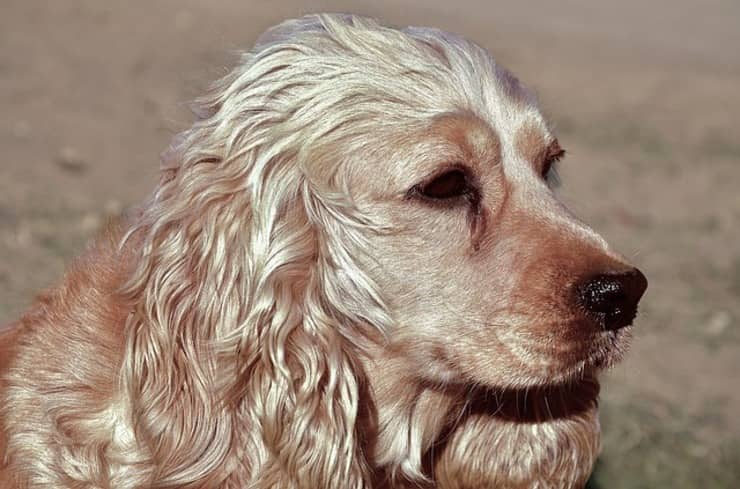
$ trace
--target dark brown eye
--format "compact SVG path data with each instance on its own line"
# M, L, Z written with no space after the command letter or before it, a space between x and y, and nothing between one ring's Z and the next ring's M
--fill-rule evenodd
M543 179L548 180L551 173L554 169L554 166L563 158L565 154L565 150L561 149L556 143L555 147L551 149L544 162L542 166L541 175Z
M446 172L436 177L432 181L417 187L417 192L425 197L437 200L451 199L465 195L470 194L472 189L468 182L467 174L459 169L455 169Z

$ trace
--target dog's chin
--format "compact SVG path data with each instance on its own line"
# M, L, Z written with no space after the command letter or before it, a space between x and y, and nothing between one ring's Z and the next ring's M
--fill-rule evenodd
M612 368L623 359L629 347L632 336L632 326L614 331L608 331L602 332L594 339L584 346L582 354L567 359L559 373L547 381L557 383L576 382L585 377L590 377L594 378L603 371Z

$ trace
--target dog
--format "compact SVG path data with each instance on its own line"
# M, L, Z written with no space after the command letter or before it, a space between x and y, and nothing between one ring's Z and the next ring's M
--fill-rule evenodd
M480 47L455 35L429 28L394 29L371 19L348 15L313 15L274 26L194 107L196 121L163 152L160 182L149 200L114 222L69 269L60 286L41 295L28 312L1 336L1 488L202 488L572 488L585 486L599 449L598 373L620 359L627 346L638 303L648 284L644 276L558 201L552 186L554 167L564 153L530 91Z

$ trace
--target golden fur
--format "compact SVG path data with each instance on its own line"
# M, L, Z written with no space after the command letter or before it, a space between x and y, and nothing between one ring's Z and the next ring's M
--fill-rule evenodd
M29 312L0 338L2 421L0 486L18 488L113 488L286 489L416 487L463 488L567 488L584 486L599 449L596 372L620 357L630 330L604 332L591 326L566 293L580 280L596 272L630 268L599 236L565 210L540 175L546 158L560 150L531 93L479 47L456 36L427 28L392 29L365 18L324 14L286 22L268 31L230 74L216 83L195 108L197 120L163 155L162 179L150 200L115 223L69 270L61 286L41 296ZM420 184L451 165L461 164L474 172L481 197L466 208L427 202L413 192Z

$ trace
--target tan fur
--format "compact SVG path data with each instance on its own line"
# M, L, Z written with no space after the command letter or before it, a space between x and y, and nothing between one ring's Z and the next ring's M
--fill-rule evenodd
M564 209L541 177L543 160L560 150L531 93L479 47L453 35L426 28L393 29L360 17L329 15L288 21L267 32L252 51L194 107L198 120L163 153L161 181L149 202L111 227L71 268L60 286L40 297L30 311L0 339L1 456L0 488L255 488L568 488L584 486L598 451L597 372L620 357L630 332L603 332L574 304L573 285L594 274L629 268L598 235ZM422 181L463 164L479 192L465 204L429 203L413 192Z

